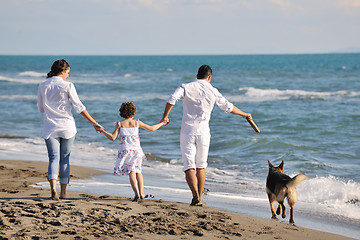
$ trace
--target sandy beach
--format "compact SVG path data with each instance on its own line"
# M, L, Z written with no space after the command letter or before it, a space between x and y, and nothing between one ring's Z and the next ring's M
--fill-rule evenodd
M181 203L147 199L139 203L132 202L130 198L125 198L68 191L66 199L58 201L50 200L50 193L48 189L43 189L31 186L39 182L46 181L47 171L47 163L30 161L14 161L0 160L0 239L150 239L286 239L332 239L337 240L350 238L300 227L277 221L252 217L207 207L192 207L187 204ZM83 167L72 166L71 173L71 179L87 178L96 174L103 174L103 172Z

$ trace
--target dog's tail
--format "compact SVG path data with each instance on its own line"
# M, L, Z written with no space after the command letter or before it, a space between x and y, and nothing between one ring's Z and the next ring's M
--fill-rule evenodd
M289 188L294 187L295 187L307 178L304 174L298 174L289 181L286 186Z

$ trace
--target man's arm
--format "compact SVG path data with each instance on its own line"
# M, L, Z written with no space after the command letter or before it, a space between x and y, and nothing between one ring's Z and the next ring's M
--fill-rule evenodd
M177 101L183 98L184 96L185 91L182 85L180 86L179 86L169 98L167 101L163 116L163 117L161 121L167 123L163 126L166 126L170 122L168 117L171 110Z
M166 104L162 120L159 122L163 122L167 124L166 125L170 122L169 121L168 117L170 113L170 112L174 105L170 104L171 103L166 103Z
M233 106L233 110L230 112L233 114L242 116L242 117L247 119L250 120L252 119L252 117L250 113L246 113L242 111L238 108L235 106Z

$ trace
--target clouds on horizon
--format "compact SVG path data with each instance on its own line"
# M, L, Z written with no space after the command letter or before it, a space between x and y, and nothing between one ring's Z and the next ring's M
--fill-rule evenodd
M360 0L291 0L185 0L181 1L169 0L67 0L60 1L47 0L3 0L0 9L0 34L5 37L0 37L0 54L228 54L271 53L296 53L327 52L352 47L360 47L360 33L358 25L360 21Z

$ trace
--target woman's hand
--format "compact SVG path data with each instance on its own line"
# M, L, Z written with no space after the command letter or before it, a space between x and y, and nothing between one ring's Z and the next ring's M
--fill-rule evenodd
M96 122L96 123L93 124L93 126L95 130L97 133L101 133L105 131L105 130L100 124Z

